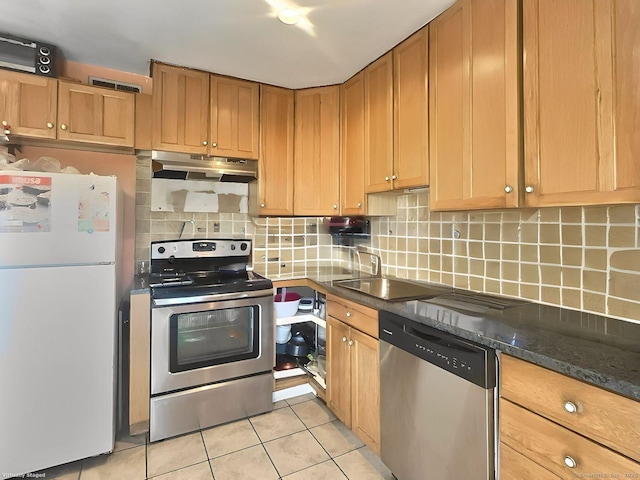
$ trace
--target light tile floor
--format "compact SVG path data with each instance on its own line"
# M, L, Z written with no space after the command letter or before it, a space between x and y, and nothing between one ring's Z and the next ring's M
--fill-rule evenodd
M272 412L159 442L148 444L144 436L130 437L118 440L113 453L71 463L43 471L46 479L78 480L280 480L392 480L391 473L376 455L333 415L322 401L311 394L276 403Z

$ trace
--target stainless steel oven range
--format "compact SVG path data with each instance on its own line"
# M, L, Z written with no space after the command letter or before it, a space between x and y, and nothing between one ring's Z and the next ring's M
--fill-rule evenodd
M151 249L150 278L152 304L151 315L151 369L150 440L155 441L272 410L273 370L275 361L275 326L272 282L250 270L251 239L202 239L152 242Z

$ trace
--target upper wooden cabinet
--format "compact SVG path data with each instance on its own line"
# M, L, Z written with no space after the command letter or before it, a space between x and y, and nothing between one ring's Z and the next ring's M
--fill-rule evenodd
M392 52L389 52L364 69L365 115L365 192L370 193L388 191L393 189L393 68L393 61Z
M394 158L393 185L394 189L401 189L427 185L429 180L428 141L428 70L428 27L424 27L406 40L393 49L394 121Z
M209 132L209 73L157 63L153 63L152 67L153 85L153 120L152 143L154 149L187 153L202 154L208 154Z
M525 185L526 206L577 205L634 202L640 201L640 91L637 87L640 83L640 3L636 0L579 0L556 2L525 0L523 5Z
M518 0L460 0L429 24L429 83L430 208L434 210L449 210L518 207L519 167L521 156L519 118L519 101Z
M48 140L59 140L116 147L133 147L135 130L135 98L133 94L71 82L40 77L35 75L0 70L0 121L5 129L10 130L10 138Z
M262 84L260 99L260 139L261 143L259 165L259 215L293 215L294 130L294 91Z
M56 139L57 110L57 96L58 84L57 80L38 76L4 70L0 70L0 121L4 129L10 130L12 136Z
M210 154L217 156L240 158L258 159L259 147L259 126L260 116L259 93L259 84L257 83L212 75L210 81Z
M366 196L364 191L365 151L364 79L364 72L360 72L345 83L341 85L342 104L341 109L341 137L340 180L340 210L342 215L366 215Z
M340 138L339 117L340 113L339 102L339 85L322 87L299 90L295 92L294 208L295 215L308 216L337 215L339 211L339 170Z
M133 147L135 130L135 99L134 94L75 83L60 81L58 95L58 139L63 140L68 140L107 145Z

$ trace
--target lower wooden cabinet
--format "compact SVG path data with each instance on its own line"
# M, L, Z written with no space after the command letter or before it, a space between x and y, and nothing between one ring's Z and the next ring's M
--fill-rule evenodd
M638 444L635 439L640 426L640 405L632 400L521 360L501 355L500 439L500 478L504 480L515 479L568 479L593 477L600 473L602 478L636 478L640 472L640 464L633 460L639 455Z
M347 320L352 317L352 309L344 310L346 301L340 303L338 313L329 299L328 303L327 334L327 404L337 417L348 427L352 429L361 440L379 455L380 447L379 340L340 320ZM374 323L377 332L377 311L368 309L376 313L368 318L370 323ZM332 313L341 316L342 311L346 315L340 319L334 317Z
M140 293L130 295L129 345L129 370L128 374L129 380L128 391L129 389L128 419L130 435L135 435L149 431L150 366L150 293Z
M524 480L528 479L543 480L558 480L561 478L547 470L528 458L502 442L500 444L500 463L501 469L500 480Z

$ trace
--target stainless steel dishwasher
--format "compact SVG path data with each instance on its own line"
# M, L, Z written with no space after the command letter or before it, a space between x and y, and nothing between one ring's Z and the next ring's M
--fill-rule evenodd
M496 400L496 354L493 350L386 311L381 311L379 316L381 395L381 458L398 480L496 480L495 444L496 430L494 419Z

